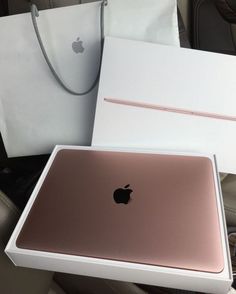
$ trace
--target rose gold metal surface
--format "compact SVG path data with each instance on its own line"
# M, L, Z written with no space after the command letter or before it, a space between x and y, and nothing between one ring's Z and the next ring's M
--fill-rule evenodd
M156 104L144 103L135 101L125 100L110 98L104 98L104 101L112 103L117 104L128 106L138 107L145 108L162 111L169 112L177 113L186 115L190 115L204 117L216 119L232 121L236 121L236 117L234 116L228 116L215 113L204 112L198 111L194 111L186 109L167 106L157 105Z
M217 273L223 270L224 265L212 165L211 161L204 157L159 155L122 152L114 152L79 150L60 150L57 155L39 192L17 240L17 247L44 251L86 256L162 266ZM132 200L127 204L116 204L113 199L114 189L121 188L128 185L133 191L131 195Z

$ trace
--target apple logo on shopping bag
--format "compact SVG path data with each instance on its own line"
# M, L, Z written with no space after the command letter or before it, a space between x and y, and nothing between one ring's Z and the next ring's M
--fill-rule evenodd
M79 37L78 36L77 40L72 43L72 47L73 51L77 54L79 53L83 53L85 49L83 46L83 41L79 39L81 38Z

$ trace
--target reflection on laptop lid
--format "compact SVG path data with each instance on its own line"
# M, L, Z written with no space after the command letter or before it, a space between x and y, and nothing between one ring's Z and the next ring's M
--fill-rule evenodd
M109 151L79 150L66 149L58 151L20 233L16 242L17 247L43 251L100 258L201 271L217 273L222 271L224 267L214 179L214 172L211 159L204 157Z

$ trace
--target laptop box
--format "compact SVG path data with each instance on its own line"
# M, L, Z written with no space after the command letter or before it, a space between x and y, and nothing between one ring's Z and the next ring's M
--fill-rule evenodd
M188 49L107 37L105 41L101 74L93 134L92 145L97 146L135 147L148 148L157 148L161 150L197 152L216 154L219 171L227 173L236 173L236 137L232 134L236 134L236 101L235 97L236 87L235 79L236 73L236 58L232 56Z
M227 293L232 282L232 274L223 207L215 157L200 154L159 152L155 150L88 147L57 146L54 150L7 245L6 252L15 265L90 276L189 290L223 294Z

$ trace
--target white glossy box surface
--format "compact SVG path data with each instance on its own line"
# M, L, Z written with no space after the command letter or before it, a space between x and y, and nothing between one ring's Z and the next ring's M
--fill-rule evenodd
M149 148L157 148L161 150L195 152L216 154L219 171L236 174L236 158L235 154L236 146L236 101L235 97L236 89L235 77L236 73L236 57L232 56L195 50L113 38L107 36L104 46L102 66L96 110L92 146L105 146ZM153 107L138 107L107 102L104 98L118 99L125 103L129 101L137 103L168 108L187 110L189 114L181 112L157 110ZM191 115L192 111L202 114L211 114L213 117ZM234 120L221 119L223 117L234 117Z

